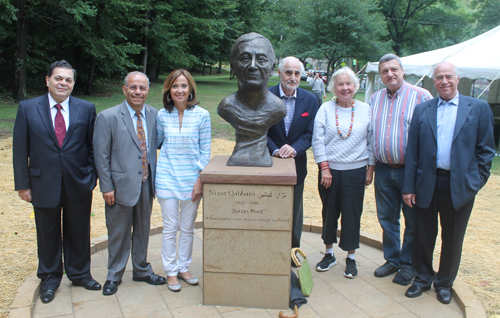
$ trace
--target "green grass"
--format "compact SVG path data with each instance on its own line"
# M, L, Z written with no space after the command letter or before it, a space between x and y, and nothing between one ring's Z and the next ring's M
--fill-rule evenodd
M490 170L492 174L499 175L500 175L500 157L495 156L492 165L491 170Z

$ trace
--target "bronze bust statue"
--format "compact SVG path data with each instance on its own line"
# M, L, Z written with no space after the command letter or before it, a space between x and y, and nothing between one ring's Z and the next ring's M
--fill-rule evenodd
M247 166L268 167L272 166L272 159L267 147L267 133L269 128L285 117L286 113L286 107L283 101L267 90L268 81L275 68L275 54L272 46L268 39L257 33L252 32L241 36L233 44L230 55L230 63L238 81L238 91L228 96L221 101L218 107L218 114L235 128L236 144L232 154L227 163L230 166Z

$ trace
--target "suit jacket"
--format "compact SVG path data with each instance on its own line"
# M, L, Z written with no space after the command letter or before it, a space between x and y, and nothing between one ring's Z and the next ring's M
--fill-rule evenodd
M65 190L71 202L77 202L89 196L94 188L97 180L94 162L92 143L94 123L96 116L95 104L70 96L69 103L69 126L61 148L58 143L51 115L48 94L38 97L20 102L14 126L13 139L13 155L15 190L32 189L32 204L37 207L46 208L55 208L60 202L62 186L62 176L64 176L64 184Z
M450 180L452 200L456 211L468 203L485 184L490 174L489 170L494 157L495 149L493 132L494 122L491 108L486 102L460 94L455 127L451 150L450 167ZM416 204L422 208L427 208L433 197L436 177L437 133L437 109L438 97L416 106L410 128L406 153L405 178L402 193L416 193Z
M318 109L318 100L313 94L301 88L297 88L297 95L294 114L290 127L288 136L286 135L284 119L270 128L268 132L268 148L272 156L273 151L280 148L285 144L292 146L296 150L297 154L295 160L297 179L297 184L303 183L307 173L307 159L306 152L311 146L314 122L315 117ZM279 97L279 85L268 88L272 93Z
M135 206L139 199L142 185L142 155L137 135L134 128L136 124L132 120L125 101L123 103L100 112L96 120L94 135L94 150L96 167L99 179L101 192L115 191L115 203L126 206ZM156 116L158 111L153 107L145 104L146 111L147 139L149 150L149 156L151 188L154 194L155 175L156 177L157 141Z

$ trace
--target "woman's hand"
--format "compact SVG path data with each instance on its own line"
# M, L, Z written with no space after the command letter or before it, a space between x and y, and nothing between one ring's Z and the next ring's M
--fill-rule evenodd
M368 186L372 183L374 170L375 170L375 166L371 165L369 165L366 172L366 180L365 185Z
M199 200L202 196L202 192L203 186L199 176L193 188L192 193L192 200L193 202Z
M331 186L332 180L332 176L330 172L330 169L324 169L326 170L321 170L321 186L322 184L325 188L329 188Z

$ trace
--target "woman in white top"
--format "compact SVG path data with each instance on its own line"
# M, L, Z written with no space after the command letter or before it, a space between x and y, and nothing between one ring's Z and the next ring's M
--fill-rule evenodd
M199 280L188 272L188 268L191 263L194 233L194 225L202 192L202 184L199 177L201 172L209 162L211 149L211 126L209 112L197 105L196 94L196 87L193 77L185 70L176 70L171 73L164 82L163 97L164 108L157 113L158 144L161 148L157 163L157 172L155 185L156 193L162 210L163 224L162 258L164 269L167 275L167 285L170 290L178 292L181 288L178 279L182 279L188 284L197 285ZM177 233L178 229L180 233L177 258Z
M334 99L324 104L319 109L315 119L312 144L315 160L319 166L320 172L318 176L318 188L323 207L322 211L323 225L322 238L326 247L325 257L317 264L316 271L326 271L337 263L333 251L333 243L337 243L337 224L341 213L341 233L339 246L342 250L347 251L345 277L354 278L357 274L355 258L355 249L359 248L360 220L362 212L365 186L369 185L372 181L372 173L375 163L371 145L372 132L371 119L371 109L368 104L355 100L354 96L359 88L359 82L352 70L345 66L333 74L329 84L329 90L335 94Z

